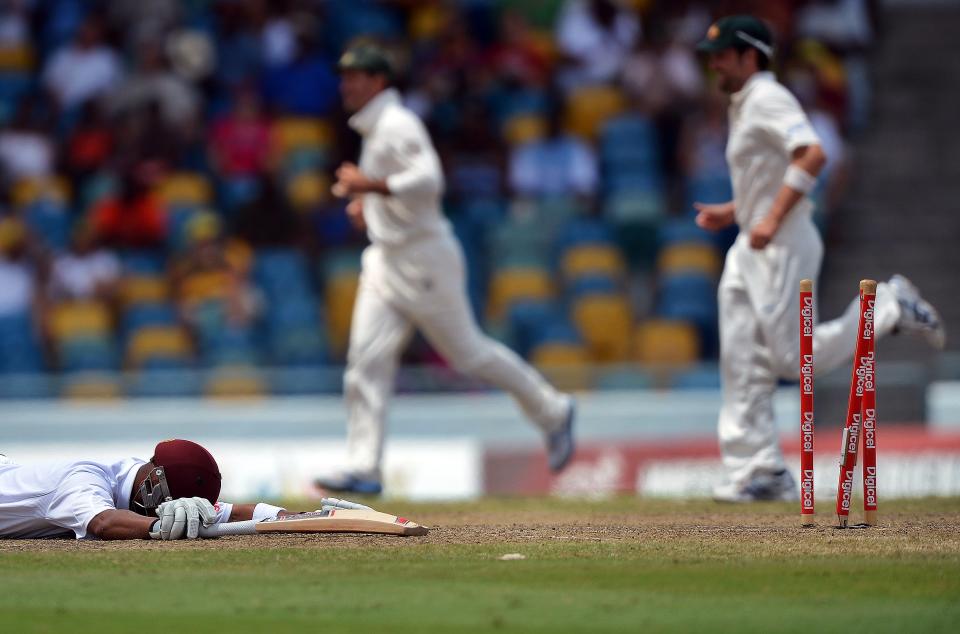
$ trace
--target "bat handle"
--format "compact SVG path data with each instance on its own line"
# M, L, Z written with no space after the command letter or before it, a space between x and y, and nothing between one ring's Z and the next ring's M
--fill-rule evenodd
M249 535L256 534L256 529L255 527L259 520L245 520L247 521L217 523L207 527L201 527L199 534L201 538L214 538L222 536L235 535Z

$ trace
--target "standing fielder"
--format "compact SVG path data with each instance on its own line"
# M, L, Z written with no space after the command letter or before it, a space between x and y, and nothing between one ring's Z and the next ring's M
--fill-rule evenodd
M555 389L513 352L483 334L476 324L465 291L465 270L463 253L440 209L443 181L441 165L423 123L401 103L400 95L391 85L391 67L384 53L374 45L360 45L347 50L339 61L342 99L347 110L354 113L348 124L364 138L359 166L345 162L337 171L334 195L351 198L346 211L355 225L366 228L371 244L363 253L360 285L353 313L344 388L348 417L348 466L345 472L315 482L326 490L376 494L382 491L380 469L383 449L385 417L400 355L416 327L437 351L457 370L510 392L528 418L545 434L551 470L562 470L573 453L574 400Z
M713 25L697 49L709 54L709 66L718 76L720 90L730 94L729 137L726 152L735 200L721 204L696 204L698 226L716 231L734 222L742 229L728 253L718 291L722 404L719 419L719 441L728 480L714 489L714 498L720 501L794 500L798 494L794 479L786 469L773 416L772 398L778 378L797 379L799 363L797 342L800 279L817 279L823 254L823 244L811 218L813 203L807 198L826 160L818 138L798 102L767 70L773 55L773 40L767 27L755 17L743 15L723 18ZM889 282L878 284L875 326L878 337L898 329L922 333L935 348L942 348L946 337L937 312L903 276L895 275ZM859 306L855 299L841 317L822 324L815 330L814 351L818 369L829 370L847 361L854 352Z

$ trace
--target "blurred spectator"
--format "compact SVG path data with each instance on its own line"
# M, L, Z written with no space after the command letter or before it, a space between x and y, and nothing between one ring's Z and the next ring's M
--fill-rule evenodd
M52 55L44 70L43 77L44 86L55 98L59 106L69 109L79 105L91 98L104 93L116 86L122 78L122 69L115 52L104 43L103 27L98 19L94 17L83 23L73 41L63 46Z
M92 227L88 223L80 221L76 224L73 230L69 251L56 257L53 262L48 289L49 298L54 301L96 299L112 304L116 296L118 282L121 272L120 262L114 253L102 248Z
M314 21L302 17L297 22L297 51L291 62L266 69L263 78L262 89L266 104L278 113L313 116L324 116L329 114L336 108L338 101L338 80L332 69L331 61L320 52L316 36Z
M567 90L585 85L598 84L612 81L619 75L627 55L634 47L636 41L640 36L640 20L636 14L621 8L612 0L568 0L558 21L556 36L558 48L569 64L561 71L559 79Z
M290 3L285 0L248 0L249 10L253 15L252 20L259 28L263 64L268 67L285 65L292 61L297 51L297 38L294 24L299 17L291 12Z
M185 131L193 127L199 106L199 96L193 86L169 70L168 62L158 39L142 42L138 50L137 67L118 88L111 97L110 104L113 112L137 111L156 103L164 123L168 128L179 131L180 136L188 136Z
M678 161L684 174L693 179L729 181L728 170L725 158L725 149L727 138L727 118L726 105L715 91L710 91L704 97L701 108L695 113L685 118L681 130L678 148Z
M205 315L205 308L215 307L231 327L247 327L255 315L257 307L256 295L246 276L246 270L237 260L232 259L222 240L220 222L215 214L208 212L198 212L187 226L188 244L186 252L175 262L171 271L171 285L178 311L183 321L195 332Z
M78 181L101 169L111 156L114 145L114 137L110 119L106 115L104 106L100 100L91 100L83 105L78 122L68 139L66 148L65 165L70 174Z
M185 3L181 0L109 0L106 13L111 26L122 34L127 48L130 48L141 42L153 39L168 31L180 21Z
M49 126L44 120L42 112L36 107L38 102L33 99L25 99L20 105L13 121L0 134L0 164L7 179L14 181L24 178L38 178L48 176L53 170L56 150L52 139L48 133Z
M8 217L0 217L0 317L28 316L39 311L41 299L36 291L42 274L42 267L37 259L32 256L27 229L19 219Z
M245 87L235 91L234 106L230 113L219 118L212 123L210 134L210 148L211 162L220 174L228 178L235 177L254 177L265 169L270 155L270 123L262 112L259 98L253 90Z
M4 0L0 5L0 49L12 49L29 44L29 9L27 0Z
M166 220L162 203L152 190L158 178L158 166L150 163L141 163L131 170L122 178L120 195L110 196L95 206L92 212L92 225L99 239L106 245L117 248L148 248L161 246L166 236Z
M703 80L700 66L692 50L664 36L653 40L648 44L641 44L630 54L624 66L621 78L624 89L635 105L641 111L654 116L680 104L688 104L699 96L703 90Z
M547 134L545 138L520 145L512 150L509 163L510 185L515 193L526 196L578 195L586 198L594 195L598 182L597 158L595 150L578 138L563 131L560 106L553 105L549 113Z
M549 78L550 63L540 46L534 41L530 28L521 14L509 9L503 12L500 23L500 39L491 49L491 64L500 78L509 81L515 81L526 86L544 86Z
M283 190L272 175L263 174L258 181L258 193L255 199L239 208L234 227L236 235L252 246L256 247L267 246L289 246L296 243L300 234L301 218L293 208Z

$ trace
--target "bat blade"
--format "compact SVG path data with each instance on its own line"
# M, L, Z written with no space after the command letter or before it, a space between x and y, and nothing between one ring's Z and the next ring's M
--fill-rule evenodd
M321 511L298 514L260 521L255 526L257 533L308 533L335 532L387 534L405 536L420 536L428 534L428 528L406 519L377 511L357 509L330 509Z

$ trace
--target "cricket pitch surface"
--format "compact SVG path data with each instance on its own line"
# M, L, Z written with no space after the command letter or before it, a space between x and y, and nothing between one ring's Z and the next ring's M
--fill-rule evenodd
M874 632L953 631L960 617L960 498L887 501L880 506L880 526L862 530L836 530L831 500L818 500L818 527L801 529L797 504L721 505L708 501L664 501L623 498L598 502L546 499L489 499L471 503L429 504L369 500L380 510L400 514L432 528L425 537L354 535L256 535L169 543L0 540L0 632L127 632L166 622L193 629L233 631L416 632L791 632L869 630ZM310 508L309 503L286 503L291 508ZM860 521L856 504L850 520Z

